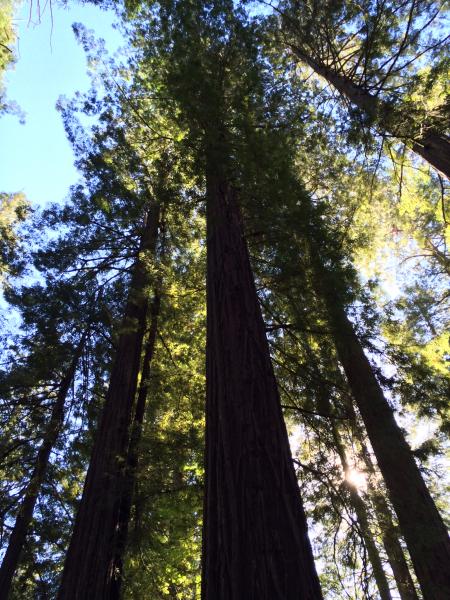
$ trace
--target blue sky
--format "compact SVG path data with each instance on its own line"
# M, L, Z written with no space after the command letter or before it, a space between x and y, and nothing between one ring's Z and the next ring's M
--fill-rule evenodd
M6 86L8 98L17 102L26 114L26 122L22 126L16 116L8 115L0 117L0 192L24 192L33 204L45 205L49 202L62 201L68 192L69 186L77 181L77 172L73 165L74 157L65 135L60 115L54 107L60 95L72 96L74 92L87 90L89 86L84 52L76 42L71 26L75 22L80 22L94 30L97 36L105 39L107 48L112 52L123 43L120 35L113 27L115 16L91 5L79 5L71 2L68 9L53 7L53 28L48 8L37 23L37 16L33 15L33 22L29 22L29 2L24 2L16 20L19 35L16 66L6 74Z

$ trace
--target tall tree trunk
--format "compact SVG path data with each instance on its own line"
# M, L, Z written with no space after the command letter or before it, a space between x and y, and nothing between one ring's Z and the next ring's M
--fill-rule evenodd
M207 348L206 466L202 571L202 600L316 600L322 598L307 532L307 525L290 450L263 322L255 287L237 202L237 193L221 175L216 163L209 161L207 176Z
M374 490L372 495L378 522L381 529L383 544L394 576L401 600L419 600L400 541L391 515L389 506L383 496Z
M369 518L366 506L354 485L348 481L346 477L350 470L344 446L336 423L332 422L331 424L334 442L338 453L345 478L344 482L349 494L351 504L355 512L361 535L366 548L368 557L372 567L374 577L379 593L381 600L392 600L392 598L389 586L378 549L374 540L374 537L369 524Z
M319 402L319 407L323 413L331 417L330 426L335 448L338 454L344 475L344 484L348 492L350 499L350 504L355 512L361 536L364 542L369 560L372 567L374 577L379 593L381 600L391 600L392 598L388 583L379 552L375 542L373 534L370 527L370 521L366 505L353 484L347 479L347 475L350 471L350 467L348 462L346 449L342 439L338 424L333 418L333 412L329 394L324 393ZM350 412L354 410L351 405L345 408ZM356 423L356 414L353 411L353 419ZM308 354L312 357L313 353L309 351ZM320 378L318 370L317 373Z
M398 529L393 520L391 510L383 494L380 490L375 489L373 485L369 484L369 491L373 502L378 523L381 530L383 543L390 565L392 569L401 600L419 600L404 552L400 542ZM363 460L366 466L367 471L371 474L375 474L375 468L365 442L361 431L357 431L356 434L358 436L361 447ZM354 413L354 421L356 424L356 413Z
M134 268L117 351L112 369L109 386L95 439L84 488L66 558L61 585L58 594L58 600L108 600L113 597L116 576L114 558L117 545L121 502L125 479L124 475L140 365L143 340L148 310L148 293L149 277L145 259L155 254L159 223L159 206L156 202L149 211L142 236L139 253Z
M124 486L121 501L119 514L117 540L114 558L113 571L115 575L109 596L109 600L119 600L121 596L121 591L123 580L123 567L132 505L138 465L138 454L142 431L149 385L149 381L156 340L161 297L159 284L156 288L150 314L150 326L144 354L140 384L136 404L128 452Z
M369 490L374 506L379 526L381 530L383 544L388 558L389 563L392 569L401 600L419 600L404 552L400 542L398 529L393 520L391 510L383 494L369 483ZM365 442L365 436L362 430L355 410L350 398L345 399L345 411L350 415L355 426L353 434L361 447L361 454L367 470L371 474L375 474L375 468ZM334 441L341 459L341 464L345 472L348 467L344 446L340 442L341 436L337 425L333 420L331 424ZM323 414L334 417L329 395L325 393L321 398L318 407ZM366 506L363 500L359 498L363 503L363 507L366 517L362 516L362 520L357 514L358 519L369 522ZM342 374L338 371L337 373L341 379L340 383L344 389L347 385ZM315 355L306 347L310 361ZM316 376L320 381L320 370L314 369ZM355 513L358 501L354 502ZM369 529L370 539L374 538ZM370 555L368 550L369 560Z
M314 288L325 304L338 355L365 426L409 550L417 577L426 600L445 600L450 598L450 541L443 521L432 499L411 451L378 382L336 291L332 274L321 263L317 247L311 242L310 253L314 274Z
M317 73L329 82L335 89L368 115L376 119L377 123L392 135L398 138L411 148L415 152L436 169L450 179L450 139L444 134L438 132L431 127L425 128L425 132L419 136L408 136L406 132L401 132L396 124L401 122L402 118L395 107L373 95L353 82L346 76L335 71L322 63L317 62L296 46L291 46L294 53Z
M64 420L64 408L67 395L74 378L78 362L84 349L88 333L86 328L80 339L69 367L60 383L57 395L43 439L42 443L38 451L35 466L31 477L24 494L0 569L0 600L8 600L13 578L19 564L20 558L32 518L36 502L47 471L50 455L60 433Z

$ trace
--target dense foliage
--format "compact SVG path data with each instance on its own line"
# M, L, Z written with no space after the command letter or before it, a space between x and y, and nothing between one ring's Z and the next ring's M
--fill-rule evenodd
M448 491L449 378L448 201L449 130L448 57L445 53L445 7L438 1L376 2L323 2L142 1L94 2L117 11L128 46L121 61L109 58L103 43L81 24L74 24L74 33L87 54L92 88L58 104L81 178L63 202L31 214L22 196L0 194L0 274L5 310L13 313L1 337L0 404L0 523L2 599L72 597L64 585L75 556L91 551L76 540L88 540L86 507L106 489L112 518L94 518L100 532L92 543L112 552L108 598L197 599L202 595L202 532L205 489L205 388L205 365L214 355L207 337L206 290L215 273L207 260L215 218L211 208L211 181L220 177L238 198L240 236L248 247L253 275L324 598L445 600L450 587L446 574L449 549L441 535L449 518ZM0 18L10 43L0 42L0 70L10 61L11 13L7 4ZM250 450L272 474L282 471L257 443ZM439 141L440 163L422 151L432 137L432 150ZM205 566L210 543L203 541L203 577L211 573ZM251 530L248 535L264 547L264 534ZM237 527L232 507L224 526ZM237 279L245 276L232 264L228 268ZM249 371L242 380L256 386ZM212 442L207 419L206 448ZM251 334L238 343L252 345ZM248 491L234 489L237 500ZM230 465L219 465L228 478Z

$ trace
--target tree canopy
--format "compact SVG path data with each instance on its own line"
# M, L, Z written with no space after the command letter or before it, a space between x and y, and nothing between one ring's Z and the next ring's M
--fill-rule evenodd
M0 273L3 289L4 330L1 336L0 399L0 599L144 598L222 600L261 599L448 600L450 589L448 466L449 403L448 182L450 164L446 6L434 0L396 2L250 2L182 0L93 2L116 12L128 46L114 60L86 24L74 23L74 34L86 53L92 88L57 102L80 177L62 202L32 211L20 194L0 194ZM11 9L7 3L0 14L8 44L0 37L0 70L12 59Z

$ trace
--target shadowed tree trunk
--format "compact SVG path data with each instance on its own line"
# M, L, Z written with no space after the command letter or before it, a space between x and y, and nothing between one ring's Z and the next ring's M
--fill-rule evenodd
M381 531L383 544L394 576L401 600L419 600L404 553L399 537L398 529L393 520L391 510L383 494L371 484L369 479L369 490L374 506L378 524ZM360 425L360 420L356 413L350 397L345 398L345 412L349 414L354 427L353 434L361 447L361 456L369 473L375 475L375 468L365 442L365 434ZM357 494L353 504L362 531L361 523L367 522L368 540L373 542L373 536L369 526L369 516L367 511L366 504L353 487L349 485L349 491ZM332 421L331 424L334 441L345 473L348 469L348 464L344 447L342 443L339 428L336 422ZM366 542L368 555L374 570L374 576L380 572L380 565L384 575L377 584L382 597L381 589L387 589L382 578L386 579L377 548L375 547L374 562ZM333 412L330 400L331 396L324 393L321 398L319 407L323 414L333 417ZM341 378L340 385L344 390L347 386L343 376L338 370L336 374ZM357 507L362 504L362 510L358 516ZM310 362L314 355L312 352L308 352ZM320 372L316 369L316 375L320 380Z
M390 564L392 569L401 600L419 600L405 557L404 553L397 534L397 528L394 523L390 511L390 509L385 499L374 491L373 494L373 499L378 522L381 529L383 544Z
M347 77L337 72L325 65L317 62L303 52L297 46L291 46L294 53L317 73L329 82L336 90L369 116L375 119L379 126L402 141L432 166L450 179L450 139L444 134L437 132L431 127L427 128L425 123L424 133L409 136L400 130L399 123L405 119L395 107L373 95L369 92L355 84Z
M419 600L415 586L410 571L399 537L400 533L397 526L393 520L391 509L382 492L369 480L369 493L374 507L377 520L381 532L383 545L385 549L395 580L396 584L401 600ZM360 420L356 413L350 398L347 399L345 408L348 412L354 424L353 434L357 440L361 448L361 457L369 474L373 476L377 474L365 440L365 434L360 425ZM331 406L328 404L326 412L331 414ZM343 388L347 384L342 380Z
M202 571L202 600L316 600L322 598L307 532L307 526L294 469L263 322L255 287L237 202L237 193L217 171L217 166L210 161L207 177L207 391L206 426L206 490L205 494Z
M150 312L150 324L148 336L145 348L139 390L137 398L128 452L124 487L122 495L119 514L117 539L113 570L115 576L109 597L110 600L119 600L121 596L121 589L123 581L123 567L127 541L129 525L137 472L139 444L141 439L152 361L154 353L158 324L158 319L160 308L160 284L156 289Z
M121 502L124 487L126 462L140 365L143 340L147 316L149 276L145 260L155 255L159 223L159 205L155 203L149 211L141 238L139 254L134 267L117 350L112 369L109 386L95 439L82 497L76 518L74 529L65 562L62 580L58 595L58 600L104 600L112 598L116 587L115 554L118 539Z
M320 261L319 249L311 242L310 253L314 274L314 286L318 295L324 302L338 355L365 426L379 466L387 487L392 504L396 512L425 600L447 600L450 596L450 540L443 521L433 501L409 447L380 386L336 291L332 274Z
M36 502L47 471L50 455L60 433L64 420L64 409L66 398L73 381L78 363L84 349L89 329L85 329L76 348L70 365L60 383L57 395L43 439L37 455L36 462L31 478L25 490L24 494L0 569L0 600L8 600L13 578L19 564L20 558L32 518Z
M390 565L392 569L401 600L419 600L404 552L400 542L398 528L393 521L391 510L383 494L379 490L375 489L373 485L369 484L369 489L373 502L379 526L381 530L383 543ZM363 460L369 473L373 475L375 473L375 469L367 447L363 438L362 432L357 431L361 447ZM354 421L356 424L356 415L353 411L354 417ZM349 407L352 412L354 407Z
M350 470L345 449L340 436L336 423L332 421L331 424L334 441L344 473L344 482L349 494L351 504L355 512L361 535L365 545L370 563L372 567L373 574L379 593L381 600L392 600L392 598L389 586L378 549L375 543L373 534L370 528L368 515L366 505L353 484L348 481L346 477ZM327 411L331 414L331 410Z

